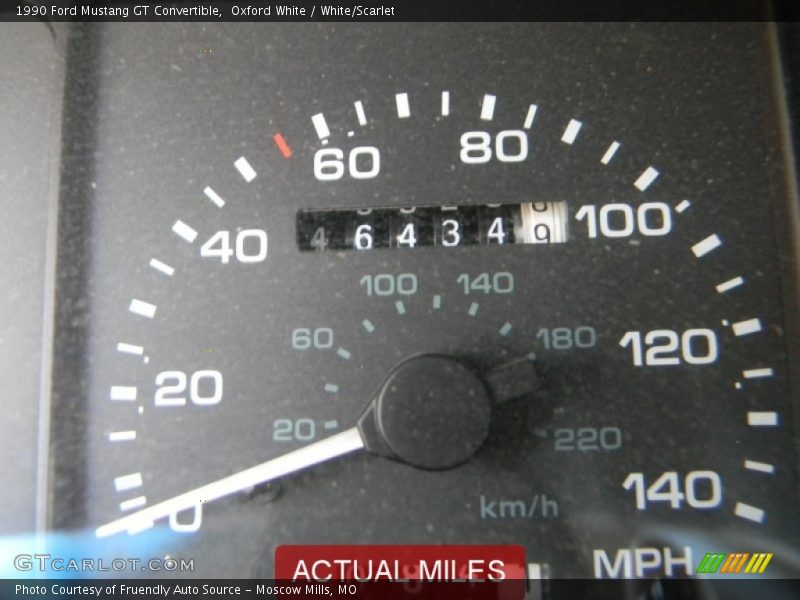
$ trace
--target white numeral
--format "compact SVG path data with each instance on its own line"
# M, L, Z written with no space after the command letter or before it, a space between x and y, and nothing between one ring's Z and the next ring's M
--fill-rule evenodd
M368 224L362 224L357 227L355 233L355 248L358 250L362 250L371 249L373 246L372 226Z
M443 231L442 232L442 246L449 247L457 246L461 241L460 226L459 222L453 219L447 219L442 222Z
M380 171L380 154L377 148L369 146L355 147L348 153L347 172L355 179L368 179L376 177ZM314 159L314 176L321 181L333 181L341 179L345 173L344 152L337 148L326 148L316 151Z
M223 386L223 379L221 373L215 370L201 370L193 373L189 379L184 371L165 371L158 374L155 381L157 387L155 395L155 406L168 407L185 406L186 400L187 378L189 385L189 398L193 404L200 406L208 406L217 404L222 400Z
M413 223L407 223L400 234L396 236L398 246L415 247L417 242L415 227Z
M619 203L606 204L601 206L598 214L597 207L593 205L582 205L575 215L577 221L586 221L588 238L598 238L598 225L600 235L610 238L620 238L629 237L637 231L642 235L650 237L667 235L671 232L672 226L671 209L669 205L659 202L648 202L637 206L635 217L633 207L627 204Z
M230 241L231 233L226 230L215 232L202 246L200 252L201 256L207 258L218 258L222 264L228 264L232 256L242 263L257 263L265 260L268 252L268 239L267 234L264 230L256 229L246 229L238 232L235 237L235 244L232 249Z
M679 474L674 471L668 471L661 474L653 483L647 486L644 473L638 472L630 473L622 484L624 489L634 491L637 510L647 510L647 503L668 503L672 509L681 509L684 502L691 508L700 509L711 509L720 506L722 499L722 484L719 476L715 471L699 470L689 472L685 477L682 485Z
M633 366L673 366L681 364L681 360L691 365L704 365L714 363L720 354L716 335L712 330L703 328L688 329L680 335L676 332L671 330L653 330L645 333L643 345L641 331L627 331L619 342L620 347L631 347Z
M200 529L202 522L202 506L199 502L192 507L192 508L170 514L169 521L169 526L174 532L187 533L198 531ZM192 521L187 523L180 522L178 516L189 512L192 511Z
M494 144L494 153L498 161L508 163L523 162L528 156L528 141L527 134L521 130L507 130L499 132L496 136ZM461 161L466 164L486 164L492 159L493 154L491 146L492 139L489 133L482 131L470 131L462 134L460 156Z

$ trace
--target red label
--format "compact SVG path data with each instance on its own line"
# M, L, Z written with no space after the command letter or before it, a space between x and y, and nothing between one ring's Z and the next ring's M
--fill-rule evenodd
M358 582L377 581L484 581L497 582L525 578L523 546L501 545L283 545L276 549L275 579L316 582L350 580Z
M337 595L337 589L346 589L340 583L349 584L354 593L346 594L361 597L405 598L411 592L414 598L437 597L464 597L463 592L469 588L468 598L520 598L524 595L525 559L523 547L510 545L284 545L277 548L275 556L275 579L286 583L307 584L324 584L326 588L331 585L331 591L322 593Z

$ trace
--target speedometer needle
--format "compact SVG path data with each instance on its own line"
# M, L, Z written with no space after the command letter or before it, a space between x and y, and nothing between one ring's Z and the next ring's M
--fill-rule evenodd
M96 529L96 537L105 537L126 531L133 533L151 527L154 521L207 502L213 501L259 484L265 483L364 448L364 442L358 428L354 427L340 433L200 487L103 525Z
M98 538L126 531L134 533L151 527L156 520L279 478L362 449L421 469L443 470L455 467L471 458L482 445L488 434L492 405L537 391L541 384L535 369L528 359L515 360L480 375L452 357L432 354L415 356L398 365L387 378L379 391L360 418L356 427L182 494L103 525L95 531Z

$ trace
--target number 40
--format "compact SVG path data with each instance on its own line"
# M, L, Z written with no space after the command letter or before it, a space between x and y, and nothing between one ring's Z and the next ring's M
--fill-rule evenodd
M218 258L222 264L229 264L231 256L241 263L256 263L264 261L267 257L268 245L267 233L259 229L240 230L235 236L234 247L231 247L231 233L226 230L216 232L201 246L200 255L205 258Z

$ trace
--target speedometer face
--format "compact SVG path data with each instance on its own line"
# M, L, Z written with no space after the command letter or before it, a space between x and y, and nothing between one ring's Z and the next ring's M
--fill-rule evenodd
M782 279L776 228L786 208L778 109L770 87L770 37L762 25L460 25L105 28L74 42L88 85L102 85L91 134L101 143L91 173L75 185L92 199L93 244L88 269L92 326L87 334L84 466L74 475L84 488L53 512L56 525L87 528L122 545L171 528L167 552L195 557L195 576L271 576L273 548L284 543L510 543L523 545L533 571L566 578L693 574L705 552L775 550L798 544L795 456Z

